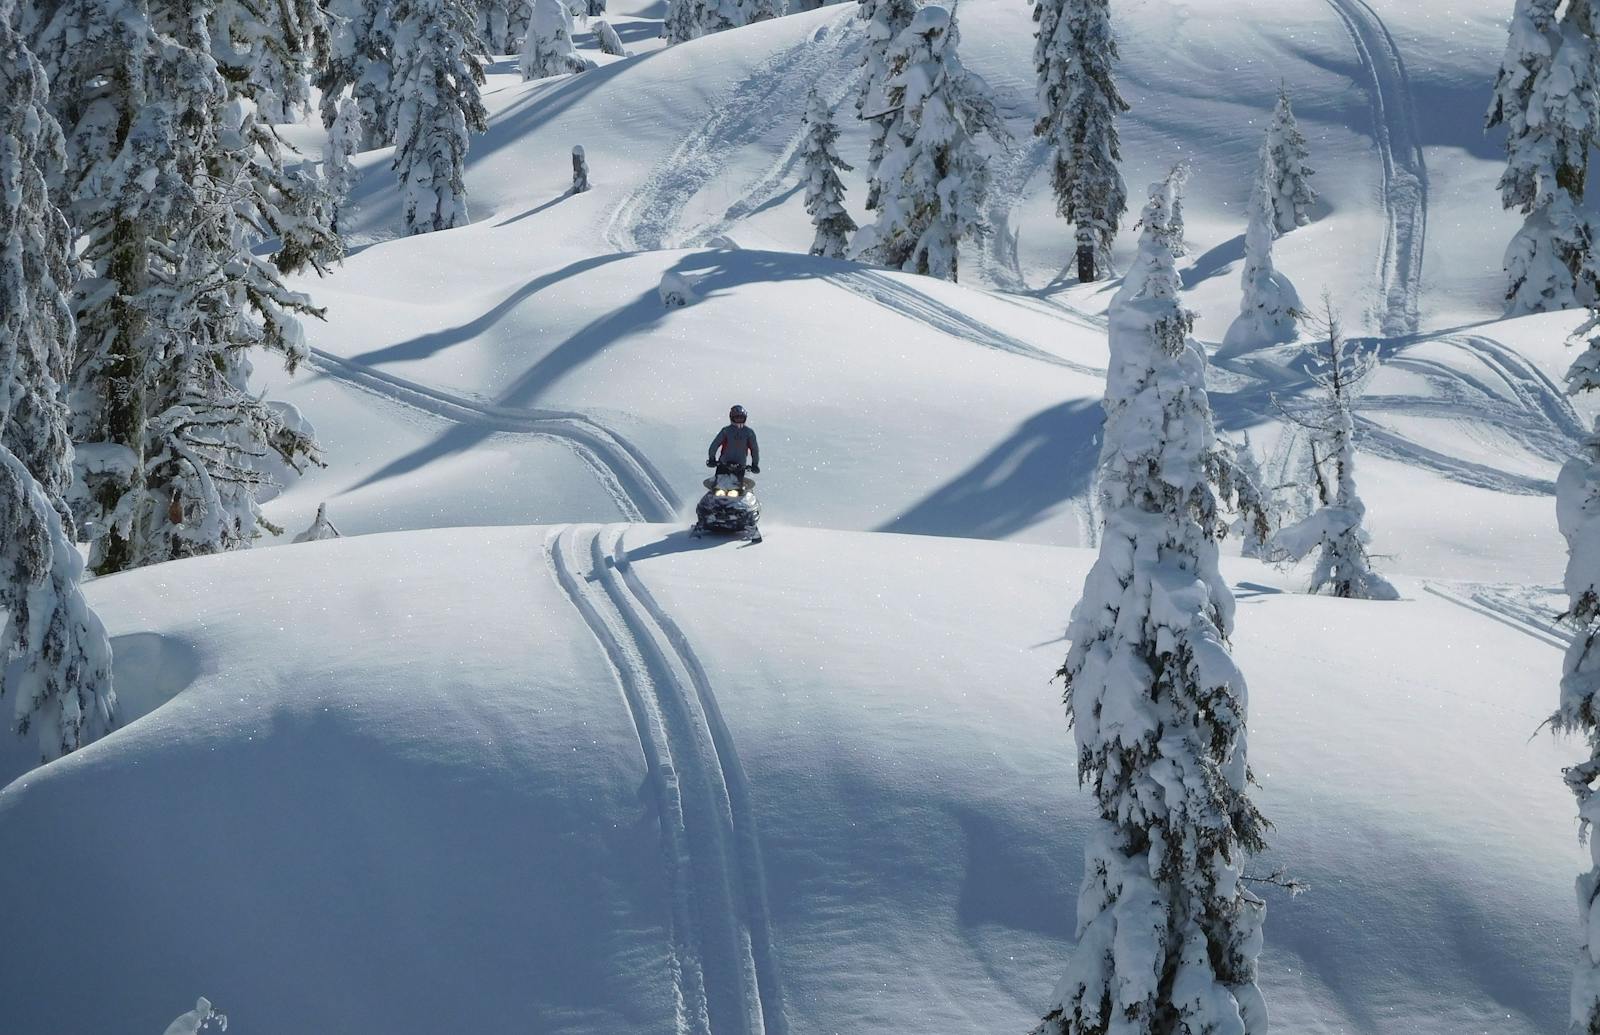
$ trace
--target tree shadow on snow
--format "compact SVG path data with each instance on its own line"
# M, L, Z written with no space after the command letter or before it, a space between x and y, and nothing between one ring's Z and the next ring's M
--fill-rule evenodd
M1180 272L1183 289L1191 290L1204 281L1223 273L1232 265L1242 260L1244 256L1244 234L1219 244L1198 256L1191 264Z

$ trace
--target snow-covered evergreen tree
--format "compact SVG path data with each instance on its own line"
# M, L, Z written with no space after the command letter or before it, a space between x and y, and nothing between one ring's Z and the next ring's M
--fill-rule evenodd
M1309 181L1314 172L1309 166L1309 146L1297 124L1287 92L1281 89L1262 147L1261 159L1265 180L1270 191L1275 230L1281 234L1311 222L1311 210L1317 196Z
M616 30L606 20L597 20L594 24L593 29L602 53L613 56L627 56L627 52Z
M1099 812L1085 844L1085 871L1078 899L1078 942L1038 1032L1048 1035L1175 1035L1180 1032L1266 1035L1268 1018L1256 981L1265 905L1240 882L1245 858L1263 847L1265 821L1247 795L1247 683L1228 652L1235 602L1218 569L1219 507L1211 472L1228 457L1216 439L1205 385L1206 355L1189 336L1194 316L1181 306L1175 262L1161 232L1168 219L1159 185L1144 212L1138 253L1109 312L1110 355L1099 478L1103 532L1100 549L1068 626L1071 647L1061 670L1068 716L1075 732L1080 780L1091 785Z
M594 69L596 63L577 54L572 40L573 30L571 15L563 0L531 0L532 17L529 24L519 67L524 80L532 80L560 74L577 73Z
M1557 519L1569 550L1564 585L1570 603L1564 618L1575 634L1565 653L1558 708L1551 721L1557 731L1581 735L1589 751L1588 758L1564 771L1565 782L1577 798L1581 838L1588 839L1591 867L1577 878L1576 891L1582 942L1575 955L1570 998L1571 1020L1569 1031L1577 1035L1600 1032L1600 841L1591 832L1600 817L1600 693L1600 432L1599 428L1583 442L1580 452L1564 466L1557 481ZM1600 390L1600 311L1592 310L1588 321L1575 332L1574 340L1587 344L1567 373L1568 392L1574 395Z
M1600 127L1600 52L1596 38L1596 13L1590 0L1561 0L1517 0L1510 25L1508 45L1496 82L1486 127L1506 127L1507 166L1499 184L1504 208L1520 211L1526 220L1507 248L1504 265L1508 276L1507 311L1512 315L1590 304L1596 300L1600 271L1594 249L1593 230L1582 211L1590 151Z
M462 0L399 0L392 9L395 28L394 104L391 113L391 137L396 143L394 166L401 184L407 231L416 234L465 225L468 220L466 187L462 179L470 132L487 129L487 114L479 93L485 77L479 55L483 47L474 34L473 18Z
M673 44L781 16L784 12L783 0L670 0L670 5L663 27L663 35Z
M1240 537L1242 557L1267 557L1271 539L1275 533L1278 511L1271 489L1267 486L1247 431L1242 440L1232 445L1231 493L1223 492L1225 496L1233 496L1237 517L1230 530Z
M1314 593L1325 591L1336 597L1376 600L1398 600L1396 589L1373 569L1367 547L1370 537L1364 526L1365 506L1356 488L1354 404L1375 366L1376 352L1362 352L1349 344L1330 299L1325 294L1317 329L1322 340L1307 349L1313 368L1312 378L1322 397L1310 412L1291 414L1290 418L1313 434L1312 471L1319 507L1304 519L1279 531L1272 543L1273 552L1286 559L1299 560L1316 553L1317 559L1309 590Z
M477 0L476 27L477 34L491 54L503 55L520 53L525 39L533 7L528 0Z
M1190 172L1187 162L1179 162L1174 165L1158 186L1166 199L1167 222L1160 230L1161 238L1175 258L1185 256L1188 250L1185 240L1185 227L1182 200ZM1135 228L1142 229L1142 223Z
M278 124L295 121L310 101L310 76L328 61L330 40L327 16L318 0L224 0L216 5L211 23L212 53L234 92L255 102L258 118L263 124Z
M371 150L392 144L392 110L395 94L394 62L395 52L394 0L328 0L328 10L333 23L329 55L326 65L317 77L316 84L322 95L321 108L324 125L331 128L337 117L339 99L348 89L359 104L364 135L362 150Z
M337 101L335 121L329 131L329 140L324 157L324 173L332 206L331 230L336 234L340 233L341 218L358 177L351 158L360 151L363 137L360 108L353 98L346 96Z
M1034 18L1038 25L1034 58L1039 87L1040 116L1034 131L1052 145L1052 182L1059 215L1075 224L1079 280L1092 281L1108 270L1112 243L1127 205L1126 188L1117 166L1121 158L1115 117L1128 109L1115 84L1112 67L1119 55L1110 24L1109 0L1035 0Z
M1226 332L1222 346L1225 351L1235 352L1293 341L1303 306L1291 281L1274 268L1271 256L1275 232L1271 166L1264 162L1258 173L1249 201L1240 313Z
M859 0L856 18L866 23L867 42L862 59L863 71L856 103L858 117L868 120L869 142L865 174L868 182L866 208L876 212L881 194L881 184L878 173L891 125L891 108L885 97L891 72L889 57L891 48L902 32L909 27L919 5L918 0Z
M66 220L50 196L45 171L62 167L66 157L60 128L48 110L46 74L10 22L9 13L0 11L0 615L0 696L10 696L16 731L34 739L42 762L55 759L100 736L113 725L115 707L109 638L80 590L83 565L71 536L71 517L64 499L72 479L72 452L64 394L75 329L66 292L73 279L72 237Z
M958 53L959 31L946 9L932 5L920 8L889 54L890 72L884 95L893 111L879 173L883 189L877 222L860 230L853 245L858 255L882 265L950 280L958 278L958 248L960 240L983 233L982 206L988 183L986 160L975 139L981 132L1000 139L1006 132L994 108L986 83L963 67Z
M838 134L831 109L818 91L814 87L809 94L805 118L805 136L801 146L802 177L805 187L805 209L811 215L816 234L809 254L842 259L847 253L850 235L858 229L843 204L845 190L837 172L853 169L838 156L836 144Z

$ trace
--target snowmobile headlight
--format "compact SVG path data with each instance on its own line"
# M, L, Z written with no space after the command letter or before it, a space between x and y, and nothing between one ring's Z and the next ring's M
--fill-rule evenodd
M741 496L741 492L738 490L730 490L727 492L727 496L736 498Z
M714 496L718 497L722 497L727 495L726 490L720 489L714 489Z

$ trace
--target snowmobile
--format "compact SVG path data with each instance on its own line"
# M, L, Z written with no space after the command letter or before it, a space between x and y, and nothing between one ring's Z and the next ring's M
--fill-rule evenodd
M706 492L696 507L697 522L690 531L696 537L709 533L741 536L756 544L762 541L759 529L760 503L754 492L755 482L745 475L745 465L717 462L714 474L703 481Z

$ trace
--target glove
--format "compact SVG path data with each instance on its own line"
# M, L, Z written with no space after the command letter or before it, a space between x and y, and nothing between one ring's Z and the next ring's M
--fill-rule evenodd
M713 459L708 459L706 462L706 466L709 468L713 468L717 466L717 461Z
M760 469L759 465L753 464L749 467L749 472L756 474L760 474Z

